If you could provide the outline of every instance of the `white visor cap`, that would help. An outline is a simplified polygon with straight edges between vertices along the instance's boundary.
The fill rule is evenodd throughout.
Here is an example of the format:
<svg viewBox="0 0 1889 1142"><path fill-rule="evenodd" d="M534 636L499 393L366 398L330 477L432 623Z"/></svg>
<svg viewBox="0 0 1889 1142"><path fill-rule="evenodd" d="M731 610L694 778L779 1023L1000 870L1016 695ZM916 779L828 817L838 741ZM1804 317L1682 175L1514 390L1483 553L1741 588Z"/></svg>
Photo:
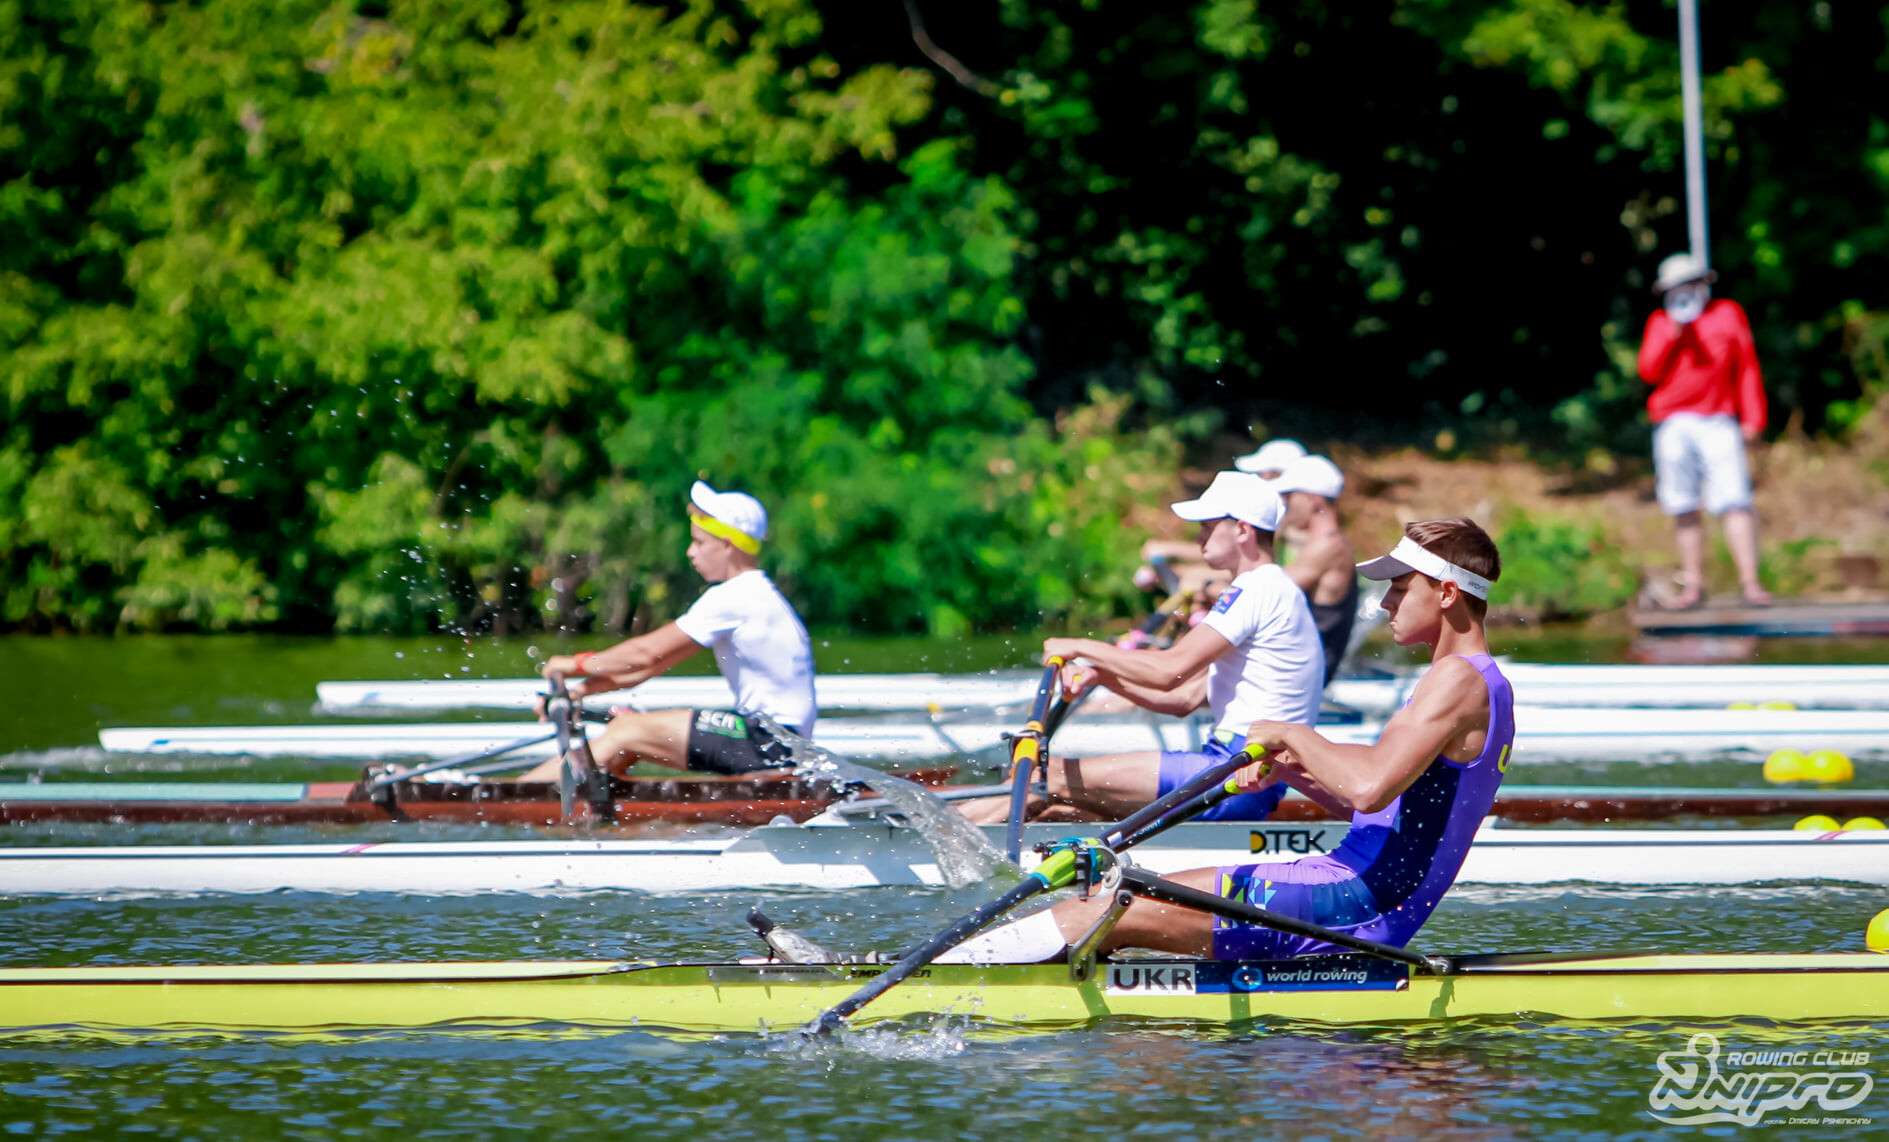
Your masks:
<svg viewBox="0 0 1889 1142"><path fill-rule="evenodd" d="M1357 573L1370 580L1389 580L1413 571L1439 581L1454 582L1465 592L1481 600L1488 600L1491 587L1489 580L1447 561L1405 536L1393 548L1389 554L1357 565Z"/></svg>
<svg viewBox="0 0 1889 1142"><path fill-rule="evenodd" d="M1679 286L1694 282L1711 282L1716 280L1716 274L1708 268L1703 260L1689 253L1678 253L1664 258L1659 265L1653 289L1655 293L1664 293Z"/></svg>
<svg viewBox="0 0 1889 1142"><path fill-rule="evenodd" d="M1171 504L1172 510L1182 519L1196 522L1232 518L1269 532L1277 531L1284 508L1279 496L1265 480L1248 473L1222 471L1216 475L1206 491L1196 499Z"/></svg>
<svg viewBox="0 0 1889 1142"><path fill-rule="evenodd" d="M691 486L690 501L701 513L732 528L758 542L767 539L768 521L766 510L757 499L745 493L718 491L706 483L698 480Z"/></svg>
<svg viewBox="0 0 1889 1142"><path fill-rule="evenodd" d="M1269 441L1253 452L1236 458L1233 465L1239 472L1254 473L1272 471L1282 471L1292 462L1306 455L1306 449L1296 440L1282 438Z"/></svg>
<svg viewBox="0 0 1889 1142"><path fill-rule="evenodd" d="M1345 483L1343 472L1328 458L1317 455L1307 455L1289 463L1270 485L1282 496L1293 491L1315 494L1330 500L1336 500L1342 493Z"/></svg>

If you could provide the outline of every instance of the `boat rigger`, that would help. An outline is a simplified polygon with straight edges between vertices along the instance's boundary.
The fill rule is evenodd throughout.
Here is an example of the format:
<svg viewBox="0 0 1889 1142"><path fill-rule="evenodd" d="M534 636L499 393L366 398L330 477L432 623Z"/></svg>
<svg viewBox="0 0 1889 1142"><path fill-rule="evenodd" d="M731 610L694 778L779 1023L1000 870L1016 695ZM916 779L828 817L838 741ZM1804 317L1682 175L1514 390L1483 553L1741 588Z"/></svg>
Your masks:
<svg viewBox="0 0 1889 1142"><path fill-rule="evenodd" d="M442 894L519 893L553 895L600 891L676 893L763 889L843 889L944 884L933 850L916 830L883 822L845 825L767 826L730 837L615 840L29 848L0 849L0 895L200 894L277 892ZM1457 884L1527 885L1577 882L1616 885L1707 885L1815 881L1889 885L1889 831L1800 832L1785 830L1546 830L1484 828L1477 834ZM1180 824L1135 850L1135 863L1156 873L1269 860L1289 860L1337 848L1347 826L1328 822L1302 824L1213 822ZM1029 825L1024 838L1028 845L1057 841L1073 829L1065 825ZM993 846L1003 843L1003 827L991 825L985 832ZM1022 865L1032 869L1039 858L1026 850Z"/></svg>
<svg viewBox="0 0 1889 1142"><path fill-rule="evenodd" d="M1435 971L1350 953L1281 961L1227 962L1126 958L1090 964L929 965L856 1015L854 1023L954 1016L1005 1026L1051 1031L1125 1018L1205 1025L1419 1023L1459 1020L1758 1020L1780 1022L1889 1019L1889 955L1861 953L1697 955L1491 955L1448 958ZM0 969L0 1028L9 1031L259 1031L320 1033L359 1028L498 1028L538 1024L727 1033L782 1031L802 1026L887 970L876 964L561 962L32 968Z"/></svg>

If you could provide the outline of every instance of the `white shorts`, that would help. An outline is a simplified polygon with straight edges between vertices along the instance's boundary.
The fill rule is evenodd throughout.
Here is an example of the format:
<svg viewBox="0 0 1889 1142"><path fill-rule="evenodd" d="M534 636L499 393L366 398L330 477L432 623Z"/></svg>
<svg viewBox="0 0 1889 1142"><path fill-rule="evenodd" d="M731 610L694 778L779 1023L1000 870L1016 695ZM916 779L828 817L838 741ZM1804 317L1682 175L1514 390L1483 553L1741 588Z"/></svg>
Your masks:
<svg viewBox="0 0 1889 1142"><path fill-rule="evenodd" d="M1739 424L1732 416L1724 414L1708 416L1692 413L1675 413L1657 425L1653 437L1657 500L1662 510L1671 516L1704 510L1716 514L1752 506L1752 493L1744 442Z"/></svg>

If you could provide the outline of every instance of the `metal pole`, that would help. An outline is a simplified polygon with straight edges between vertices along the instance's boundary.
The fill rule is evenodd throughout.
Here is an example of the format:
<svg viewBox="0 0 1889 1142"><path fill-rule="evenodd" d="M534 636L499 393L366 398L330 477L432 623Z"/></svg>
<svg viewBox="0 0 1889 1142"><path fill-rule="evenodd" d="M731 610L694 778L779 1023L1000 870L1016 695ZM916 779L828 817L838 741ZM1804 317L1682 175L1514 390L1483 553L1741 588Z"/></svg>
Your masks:
<svg viewBox="0 0 1889 1142"><path fill-rule="evenodd" d="M1709 254L1702 116L1699 75L1697 0L1678 0L1683 114L1684 150L1686 169L1688 230L1691 252L1703 266L1710 266Z"/></svg>

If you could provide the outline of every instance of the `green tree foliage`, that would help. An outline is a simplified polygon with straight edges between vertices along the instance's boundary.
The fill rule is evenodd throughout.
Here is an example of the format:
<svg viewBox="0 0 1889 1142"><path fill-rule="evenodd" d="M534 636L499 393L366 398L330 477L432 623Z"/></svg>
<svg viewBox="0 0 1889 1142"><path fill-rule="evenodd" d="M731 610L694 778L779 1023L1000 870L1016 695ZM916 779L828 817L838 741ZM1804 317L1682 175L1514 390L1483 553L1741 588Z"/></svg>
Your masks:
<svg viewBox="0 0 1889 1142"><path fill-rule="evenodd" d="M975 138L980 166L1003 174L1032 213L1031 303L1043 394L1052 402L1090 378L1159 373L1186 407L1209 401L1262 414L1320 412L1356 437L1409 438L1420 421L1474 438L1523 436L1549 448L1643 445L1621 431L1639 418L1645 389L1631 369L1658 257L1685 244L1676 19L1670 3L1545 0L1363 0L1352 4L1200 0L1181 5L1030 2L959 6L916 0L931 37L986 84L942 86L935 122ZM1846 428L1883 385L1880 255L1889 239L1889 121L1867 97L1889 65L1888 7L1753 2L1705 7L1701 40L1715 260L1726 292L1751 312L1780 421L1795 414L1812 430ZM829 35L851 35L861 58L914 58L911 30L898 11L840 21L835 1ZM1348 417L1362 397L1377 416Z"/></svg>
<svg viewBox="0 0 1889 1142"><path fill-rule="evenodd" d="M696 587L680 558L685 489L697 475L762 494L778 519L769 559L816 622L938 631L1086 618L1123 606L1124 516L1177 460L1174 424L1314 409L1355 439L1523 437L1545 451L1644 448L1633 360L1656 258L1684 242L1674 12L1655 0L1434 0L840 4L839 0L577 0L0 1L0 625L400 628L604 623L673 612ZM1843 433L1889 388L1880 267L1889 232L1889 121L1867 95L1889 63L1884 7L1749 1L1704 12L1705 87L1716 266L1752 317L1779 419Z"/></svg>
<svg viewBox="0 0 1889 1142"><path fill-rule="evenodd" d="M1502 574L1491 597L1491 603L1509 612L1544 620L1566 619L1614 609L1630 604L1639 586L1639 575L1617 543L1612 542L1602 523L1540 516L1517 510L1502 520L1496 540L1502 555Z"/></svg>
<svg viewBox="0 0 1889 1142"><path fill-rule="evenodd" d="M86 627L288 623L377 630L626 621L637 603L671 615L697 586L683 559L685 491L696 476L758 492L776 511L772 560L814 620L941 631L1111 610L1131 548L1114 533L1133 490L1121 475L1175 460L1166 436L1127 441L1107 400L1087 432L1053 435L1022 399L1032 365L1018 347L1017 201L1000 181L971 173L951 137L901 144L931 105L926 72L881 64L843 70L820 46L820 18L801 0L674 5L407 0L387 4L84 1L0 6L0 343L8 416L0 453L0 549L6 623Z"/></svg>

